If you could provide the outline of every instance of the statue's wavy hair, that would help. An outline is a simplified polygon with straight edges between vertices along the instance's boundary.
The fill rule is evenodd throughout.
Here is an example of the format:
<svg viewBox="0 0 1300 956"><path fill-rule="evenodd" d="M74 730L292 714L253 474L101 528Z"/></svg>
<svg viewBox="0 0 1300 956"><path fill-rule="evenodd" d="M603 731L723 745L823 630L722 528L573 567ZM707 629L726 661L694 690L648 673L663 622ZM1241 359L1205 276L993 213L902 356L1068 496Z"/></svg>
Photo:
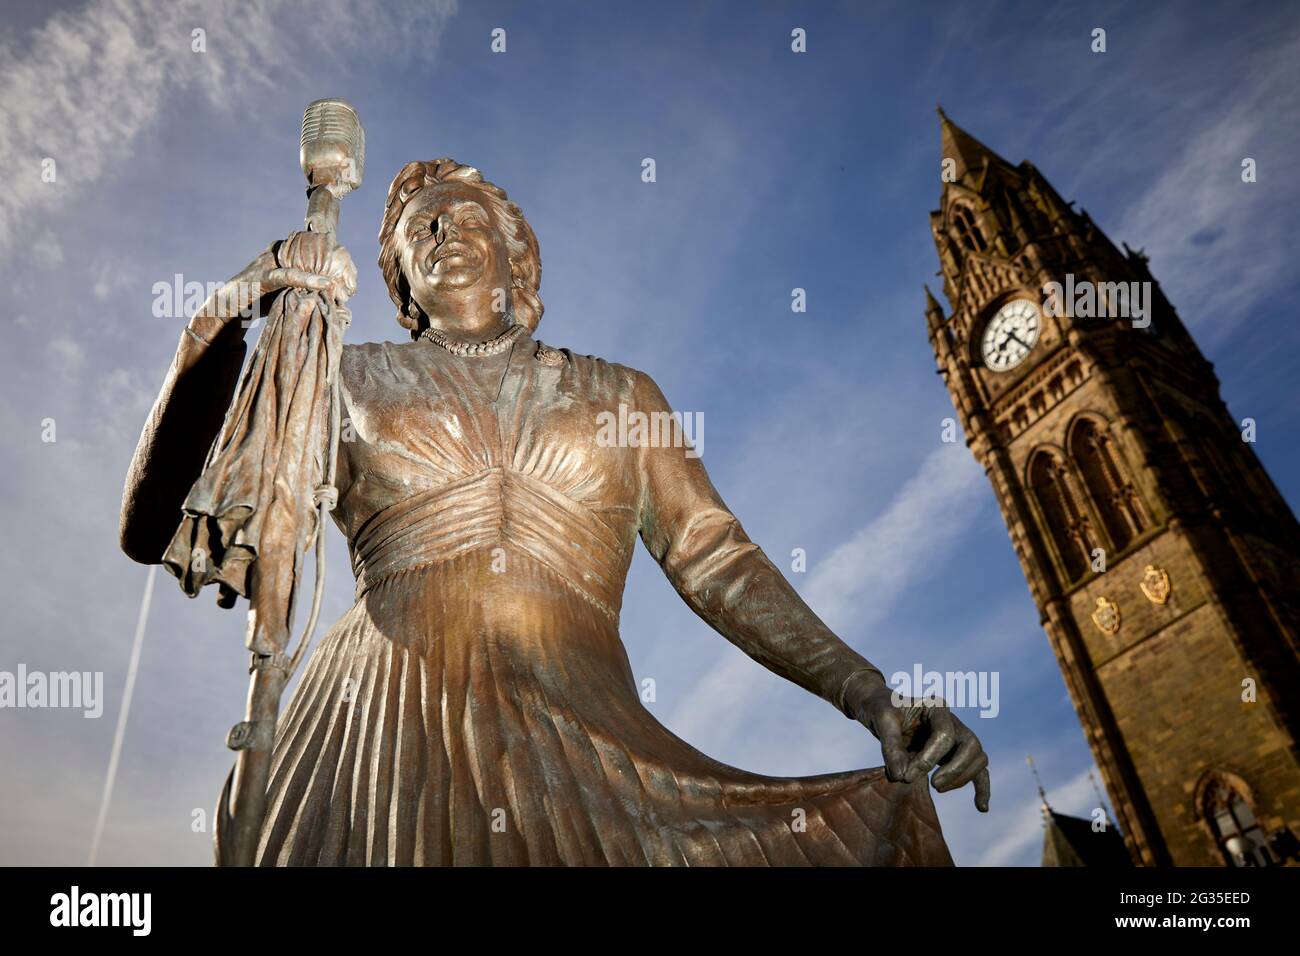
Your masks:
<svg viewBox="0 0 1300 956"><path fill-rule="evenodd" d="M397 250L396 227L408 202L420 189L445 182L461 183L479 191L505 238L511 277L511 309L515 323L526 325L530 332L536 329L544 310L538 291L541 278L541 263L537 240L520 207L509 199L504 190L483 178L479 170L445 157L430 161L419 161L406 164L394 178L390 187L379 237L380 245L379 264L391 298L398 308L397 321L415 336L419 333L417 317L412 314L409 287L402 272Z"/></svg>

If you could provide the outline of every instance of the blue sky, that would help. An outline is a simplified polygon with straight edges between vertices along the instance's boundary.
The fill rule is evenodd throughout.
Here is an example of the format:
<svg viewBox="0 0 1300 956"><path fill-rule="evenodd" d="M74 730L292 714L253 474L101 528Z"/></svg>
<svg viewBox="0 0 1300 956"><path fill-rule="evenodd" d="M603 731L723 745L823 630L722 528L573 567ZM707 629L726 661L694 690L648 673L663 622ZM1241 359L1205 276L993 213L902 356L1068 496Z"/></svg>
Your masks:
<svg viewBox="0 0 1300 956"><path fill-rule="evenodd" d="M0 425L3 429L0 669L104 671L105 717L90 721L73 711L0 710L0 862L80 864L87 856L146 572L116 549L117 512L126 464L184 322L152 316L154 282L224 280L301 222L303 181L296 160L300 112L312 98L341 95L356 104L367 131L367 182L343 203L341 235L361 270L350 341L402 340L374 260L384 192L402 162L448 155L479 167L522 205L542 244L543 341L647 370L679 410L704 413L709 474L748 532L782 568L803 547L809 568L790 579L839 634L884 670L997 670L1001 713L991 721L963 712L991 755L993 812L977 815L968 791L935 797L953 854L960 865L1036 865L1042 836L1025 754L1034 754L1055 807L1082 816L1097 802L1086 776L1092 762L985 478L963 446L940 443L940 423L952 410L926 342L921 287L938 269L927 221L940 190L936 104L1012 163L1028 157L1113 237L1150 253L1152 270L1218 370L1231 411L1258 420L1258 453L1290 502L1300 493L1300 402L1296 388L1294 221L1300 202L1300 19L1287 4L706 4L261 2L20 4L5 0L0 46L0 323ZM209 813L231 761L223 737L243 712L243 613L217 610L210 594L192 602L159 576L100 862L207 864L211 834L194 830L193 811ZM621 625L637 677L656 680L655 716L710 756L760 773L801 775L880 764L876 741L829 706L761 669L696 620L643 552L630 576ZM327 621L351 602L344 541L332 533ZM1240 160L1257 159L1258 183L1240 183ZM1107 29L1107 53L1090 53L1090 31ZM808 312L790 312L792 288L807 289ZM807 30L807 54L790 52L792 28ZM490 32L506 29L507 53L490 52ZM656 159L657 183L641 182L643 158ZM44 158L56 159L57 181L41 182ZM206 52L191 51L193 28L206 30ZM41 442L44 419L56 420L57 441Z"/></svg>

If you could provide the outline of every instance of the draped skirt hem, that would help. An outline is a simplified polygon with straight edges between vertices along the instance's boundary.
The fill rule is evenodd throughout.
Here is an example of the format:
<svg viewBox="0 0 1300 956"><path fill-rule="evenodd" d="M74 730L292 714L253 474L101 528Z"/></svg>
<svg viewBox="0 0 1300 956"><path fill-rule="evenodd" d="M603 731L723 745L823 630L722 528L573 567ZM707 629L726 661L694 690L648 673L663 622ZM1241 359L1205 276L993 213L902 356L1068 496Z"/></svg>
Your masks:
<svg viewBox="0 0 1300 956"><path fill-rule="evenodd" d="M915 785L888 782L882 768L794 778L755 775L714 761L670 733L641 705L616 628L597 610L556 586L545 566L512 557L510 593L553 595L553 601L529 604L529 615L489 614L481 594L464 585L475 569L450 566L470 557L395 575L373 586L317 647L278 731L259 859L260 865L859 865L952 865L925 780Z"/></svg>

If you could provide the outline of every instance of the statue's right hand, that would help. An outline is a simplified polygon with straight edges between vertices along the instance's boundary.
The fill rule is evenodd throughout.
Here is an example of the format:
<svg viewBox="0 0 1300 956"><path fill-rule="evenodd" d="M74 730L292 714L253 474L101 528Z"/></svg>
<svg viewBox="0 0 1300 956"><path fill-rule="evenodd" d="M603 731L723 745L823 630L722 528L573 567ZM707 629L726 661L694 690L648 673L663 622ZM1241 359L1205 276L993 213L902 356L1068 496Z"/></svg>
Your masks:
<svg viewBox="0 0 1300 956"><path fill-rule="evenodd" d="M357 290L357 272L348 252L327 233L294 232L282 241L270 245L240 272L215 291L196 315L190 326L210 334L237 318L250 319L260 298L285 288L294 288L329 293L337 302L343 302Z"/></svg>
<svg viewBox="0 0 1300 956"><path fill-rule="evenodd" d="M357 289L357 271L345 247L338 245L333 236L325 233L294 232L275 249L276 268L269 271L265 277L266 291L273 291L285 287L294 287L329 293L336 302L345 302Z"/></svg>

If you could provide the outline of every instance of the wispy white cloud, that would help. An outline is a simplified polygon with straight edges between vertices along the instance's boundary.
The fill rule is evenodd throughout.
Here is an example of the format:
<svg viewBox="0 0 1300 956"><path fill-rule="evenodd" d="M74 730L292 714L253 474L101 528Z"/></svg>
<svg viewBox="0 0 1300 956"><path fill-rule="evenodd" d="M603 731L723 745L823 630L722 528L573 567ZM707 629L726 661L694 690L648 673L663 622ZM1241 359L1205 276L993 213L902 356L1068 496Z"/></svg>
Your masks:
<svg viewBox="0 0 1300 956"><path fill-rule="evenodd" d="M56 375L66 379L75 379L82 370L85 363L86 355L85 348L76 339L66 336L60 336L50 340L47 346L52 368Z"/></svg>
<svg viewBox="0 0 1300 956"><path fill-rule="evenodd" d="M1300 31L1294 31L1274 48L1259 50L1248 69L1234 79L1232 96L1211 102L1206 96L1190 96L1176 106L1176 121L1170 124L1170 137L1179 137L1184 129L1196 130L1189 138L1172 138L1166 149L1167 161L1154 166L1162 171L1125 214L1112 234L1148 251L1162 285L1203 344L1213 344L1259 308L1261 299L1278 295L1294 276L1294 219L1269 214L1270 210L1300 208L1300 179L1295 174L1294 158L1300 149ZM1249 157L1257 163L1257 181L1242 182L1242 161Z"/></svg>
<svg viewBox="0 0 1300 956"><path fill-rule="evenodd" d="M1035 858L1042 845L1044 833L1043 819L1038 798L1027 798L991 810L987 823L989 831L997 834L997 838L989 843L976 864L982 866L1005 866ZM1049 787L1048 801L1057 812L1088 818L1098 802L1088 768L1079 772L1059 786Z"/></svg>
<svg viewBox="0 0 1300 956"><path fill-rule="evenodd" d="M955 549L990 497L986 476L963 443L940 444L924 460L915 474L904 484L882 512L833 551L811 576L804 597L833 630L851 624L858 630L870 630L887 618L899 596L909 587L937 572L945 558Z"/></svg>
<svg viewBox="0 0 1300 956"><path fill-rule="evenodd" d="M137 0L93 0L81 9L53 14L33 35L9 38L0 51L0 166L9 171L5 190L0 191L0 249L19 237L26 214L78 196L134 154L140 138L154 127L164 106L181 92L196 91L212 106L225 109L246 102L253 88L271 88L276 77L297 71L296 57L327 52L346 65L342 52L362 43L383 41L395 54L420 44L427 53L435 46L445 21L456 9L455 0L376 6L361 14L347 0L265 0L256 4L232 0L182 0L154 5ZM54 160L54 182L45 181L43 160ZM197 50L196 30L202 31L202 50Z"/></svg>

